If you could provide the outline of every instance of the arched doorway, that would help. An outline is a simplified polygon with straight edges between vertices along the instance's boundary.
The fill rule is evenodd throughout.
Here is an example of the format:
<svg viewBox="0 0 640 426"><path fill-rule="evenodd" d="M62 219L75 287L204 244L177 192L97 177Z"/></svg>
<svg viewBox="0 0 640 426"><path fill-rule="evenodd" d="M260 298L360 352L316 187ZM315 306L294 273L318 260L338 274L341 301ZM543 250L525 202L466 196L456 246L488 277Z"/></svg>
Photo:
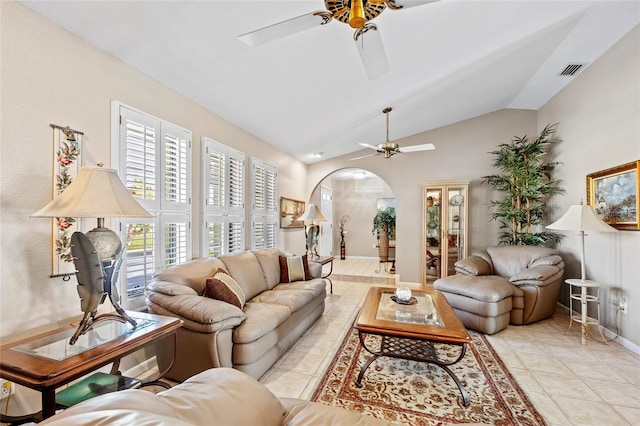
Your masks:
<svg viewBox="0 0 640 426"><path fill-rule="evenodd" d="M324 255L331 255L340 258L340 244L342 239L340 233L340 223L344 223L345 257L378 259L378 251L376 244L377 238L372 232L372 222L380 203L393 203L395 199L392 191L388 184L376 174L360 168L346 168L332 172L319 182L312 192L309 202L318 205L328 220L321 224L321 236L319 246L320 253Z"/></svg>

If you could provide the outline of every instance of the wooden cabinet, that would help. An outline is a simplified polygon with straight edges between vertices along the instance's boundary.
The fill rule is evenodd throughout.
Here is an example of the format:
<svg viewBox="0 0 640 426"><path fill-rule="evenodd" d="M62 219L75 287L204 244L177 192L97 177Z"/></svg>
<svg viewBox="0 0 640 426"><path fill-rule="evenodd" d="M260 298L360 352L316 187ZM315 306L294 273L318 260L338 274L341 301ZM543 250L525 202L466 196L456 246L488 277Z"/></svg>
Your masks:
<svg viewBox="0 0 640 426"><path fill-rule="evenodd" d="M437 182L423 182L423 266L422 283L426 284L431 283L439 278L455 274L454 263L467 256L468 226L468 181L437 181Z"/></svg>

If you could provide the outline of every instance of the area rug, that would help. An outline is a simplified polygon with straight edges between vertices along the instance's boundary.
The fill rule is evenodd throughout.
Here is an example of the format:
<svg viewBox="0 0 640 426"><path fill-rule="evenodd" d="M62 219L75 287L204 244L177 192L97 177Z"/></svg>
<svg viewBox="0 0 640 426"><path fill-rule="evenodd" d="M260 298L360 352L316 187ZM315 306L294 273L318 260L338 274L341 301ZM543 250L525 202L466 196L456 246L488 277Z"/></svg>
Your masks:
<svg viewBox="0 0 640 426"><path fill-rule="evenodd" d="M484 335L470 331L472 340L463 359L458 363L450 367L461 381L469 394L470 406L465 408L459 391L453 380L438 366L420 362L381 357L374 361L363 376L361 389L355 385L355 380L362 366L371 355L361 347L356 330L352 329L346 335L313 394L310 400L363 413L403 425L439 425L469 423L500 425L546 425L545 421L519 386ZM437 346L439 353L444 352L440 359L447 357L457 357L461 348L450 346ZM367 346L378 344L379 336L367 336Z"/></svg>

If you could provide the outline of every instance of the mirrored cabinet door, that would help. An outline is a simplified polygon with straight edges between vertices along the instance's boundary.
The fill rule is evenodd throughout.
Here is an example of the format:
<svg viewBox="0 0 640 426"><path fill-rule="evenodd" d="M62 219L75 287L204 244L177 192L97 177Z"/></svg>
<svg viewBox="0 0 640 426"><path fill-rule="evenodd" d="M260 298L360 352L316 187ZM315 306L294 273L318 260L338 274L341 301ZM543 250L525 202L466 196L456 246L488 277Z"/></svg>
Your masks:
<svg viewBox="0 0 640 426"><path fill-rule="evenodd" d="M423 284L429 284L439 278L455 274L455 262L467 256L467 243L468 231L467 227L468 209L467 199L468 193L468 182L452 181L444 181L442 182L427 182L423 184Z"/></svg>

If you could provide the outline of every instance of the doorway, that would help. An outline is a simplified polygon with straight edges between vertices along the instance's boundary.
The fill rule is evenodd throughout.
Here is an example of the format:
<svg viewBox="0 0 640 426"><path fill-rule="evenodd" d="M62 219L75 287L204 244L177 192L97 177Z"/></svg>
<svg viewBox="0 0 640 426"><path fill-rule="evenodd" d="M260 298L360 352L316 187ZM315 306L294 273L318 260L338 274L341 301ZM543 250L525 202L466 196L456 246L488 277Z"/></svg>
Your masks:
<svg viewBox="0 0 640 426"><path fill-rule="evenodd" d="M333 255L333 229L332 212L333 206L332 189L323 185L320 188L320 209L328 221L320 223L320 239L319 246L321 256L329 256Z"/></svg>

